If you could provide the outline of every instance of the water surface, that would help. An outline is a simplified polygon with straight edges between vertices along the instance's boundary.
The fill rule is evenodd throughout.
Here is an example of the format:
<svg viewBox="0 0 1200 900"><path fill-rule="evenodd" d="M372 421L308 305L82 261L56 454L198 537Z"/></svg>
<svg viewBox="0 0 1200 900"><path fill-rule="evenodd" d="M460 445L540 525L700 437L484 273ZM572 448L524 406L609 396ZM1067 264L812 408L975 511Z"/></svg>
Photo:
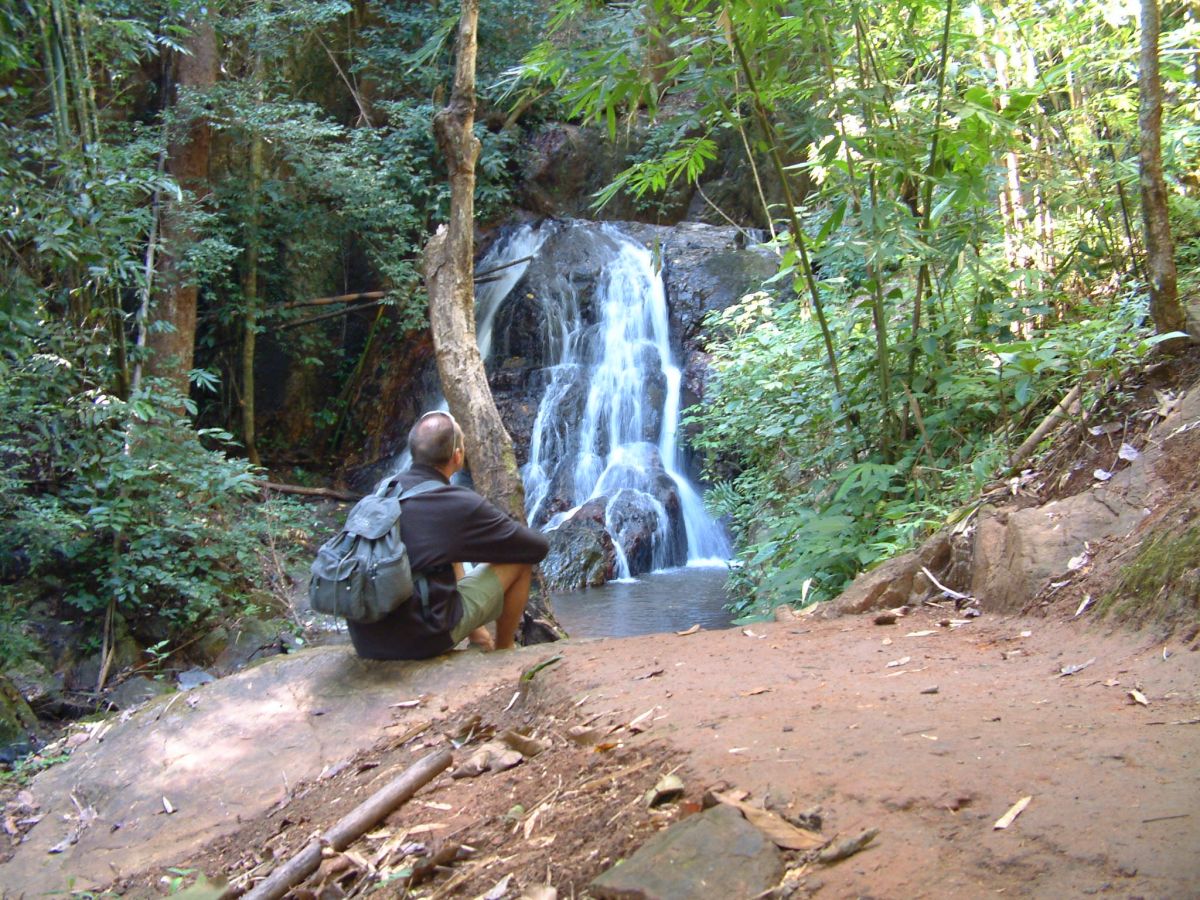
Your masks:
<svg viewBox="0 0 1200 900"><path fill-rule="evenodd" d="M601 587L580 591L555 593L552 597L553 611L570 636L578 638L617 637L680 631L697 624L708 630L731 627L730 613L723 608L728 601L724 585L728 570L723 567L683 567L651 573L630 581L611 582Z"/></svg>

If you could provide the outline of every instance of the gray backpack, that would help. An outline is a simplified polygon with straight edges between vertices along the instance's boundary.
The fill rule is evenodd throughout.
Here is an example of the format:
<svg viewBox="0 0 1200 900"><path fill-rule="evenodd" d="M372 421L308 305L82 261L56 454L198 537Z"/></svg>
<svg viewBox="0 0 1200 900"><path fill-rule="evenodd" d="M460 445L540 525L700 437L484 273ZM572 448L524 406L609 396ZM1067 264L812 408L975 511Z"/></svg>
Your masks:
<svg viewBox="0 0 1200 900"><path fill-rule="evenodd" d="M363 498L352 509L341 531L321 546L312 565L309 587L310 606L315 611L362 623L377 622L413 597L414 580L400 530L401 501L444 485L436 480L423 482L394 497L387 496L396 484L394 478L384 483L375 493Z"/></svg>

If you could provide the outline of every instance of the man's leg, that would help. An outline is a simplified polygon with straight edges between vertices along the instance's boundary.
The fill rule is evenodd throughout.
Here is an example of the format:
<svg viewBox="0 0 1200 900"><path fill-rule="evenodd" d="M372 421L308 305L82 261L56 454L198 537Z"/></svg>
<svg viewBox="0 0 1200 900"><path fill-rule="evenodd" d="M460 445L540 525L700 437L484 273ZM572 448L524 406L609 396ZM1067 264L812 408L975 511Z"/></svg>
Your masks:
<svg viewBox="0 0 1200 900"><path fill-rule="evenodd" d="M496 649L513 649L516 631L520 624L529 596L532 578L532 565L527 564L508 563L489 565L503 587L503 608L496 622L496 632L495 645Z"/></svg>
<svg viewBox="0 0 1200 900"><path fill-rule="evenodd" d="M493 649L491 637L484 625L496 621L495 649L513 648L515 635L529 595L532 573L532 565L510 563L506 564L489 564L477 567L458 583L464 604L464 616L452 635L456 643L466 637L471 643L486 649Z"/></svg>

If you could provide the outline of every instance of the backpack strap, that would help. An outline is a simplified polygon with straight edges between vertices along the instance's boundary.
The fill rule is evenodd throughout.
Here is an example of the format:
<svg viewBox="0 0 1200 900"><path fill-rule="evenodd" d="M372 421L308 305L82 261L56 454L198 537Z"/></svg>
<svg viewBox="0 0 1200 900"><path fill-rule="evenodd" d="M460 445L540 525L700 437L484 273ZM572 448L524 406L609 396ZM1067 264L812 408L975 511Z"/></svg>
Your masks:
<svg viewBox="0 0 1200 900"><path fill-rule="evenodd" d="M437 488L445 486L443 482L432 480L427 480L416 485L398 495L397 499L402 501L411 497L423 494L428 493Z"/></svg>
<svg viewBox="0 0 1200 900"><path fill-rule="evenodd" d="M377 496L385 497L389 496L392 490L397 486L399 479L399 472L397 474L383 480L377 486L373 493Z"/></svg>
<svg viewBox="0 0 1200 900"><path fill-rule="evenodd" d="M423 571L413 571L412 575L413 579L414 591L418 598L422 611L422 615L427 623L430 618L429 591L427 579ZM444 486L442 482L430 479L420 483L401 493L397 498L398 502L412 497L431 492L437 488Z"/></svg>

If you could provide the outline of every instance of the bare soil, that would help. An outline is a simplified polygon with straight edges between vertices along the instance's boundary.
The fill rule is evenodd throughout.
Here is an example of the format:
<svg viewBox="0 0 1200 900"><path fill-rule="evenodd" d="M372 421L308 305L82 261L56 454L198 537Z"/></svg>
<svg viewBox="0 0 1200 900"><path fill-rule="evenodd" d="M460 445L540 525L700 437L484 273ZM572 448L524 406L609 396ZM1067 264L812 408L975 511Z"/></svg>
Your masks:
<svg viewBox="0 0 1200 900"><path fill-rule="evenodd" d="M763 625L734 630L574 643L522 651L532 662L561 654L523 693L516 684L499 685L487 699L453 718L418 721L413 731L352 760L331 776L295 787L289 802L175 867L244 885L260 877L413 761L475 729L459 760L491 732L511 728L549 740L551 748L508 771L459 780L444 773L342 858L329 859L301 896L355 895L383 879L400 896L412 868L450 841L474 848L465 859L438 867L408 897L479 897L511 874L506 897L548 883L563 897L585 897L591 877L637 849L652 832L700 809L707 789L717 784L749 791L752 799L840 839L874 827L880 834L864 852L829 867L792 852L790 886L779 896L886 897L1082 896L1175 897L1198 896L1200 822L1200 643L1168 642L1052 615L1034 620L983 618L953 627L952 614L930 607L880 627L869 617ZM164 894L177 873L155 870L113 887L130 897ZM643 795L670 771L684 778L683 799L649 810ZM993 824L1023 796L1033 799L1010 827L996 831ZM568 734L574 726L600 731L596 746L579 746Z"/></svg>

